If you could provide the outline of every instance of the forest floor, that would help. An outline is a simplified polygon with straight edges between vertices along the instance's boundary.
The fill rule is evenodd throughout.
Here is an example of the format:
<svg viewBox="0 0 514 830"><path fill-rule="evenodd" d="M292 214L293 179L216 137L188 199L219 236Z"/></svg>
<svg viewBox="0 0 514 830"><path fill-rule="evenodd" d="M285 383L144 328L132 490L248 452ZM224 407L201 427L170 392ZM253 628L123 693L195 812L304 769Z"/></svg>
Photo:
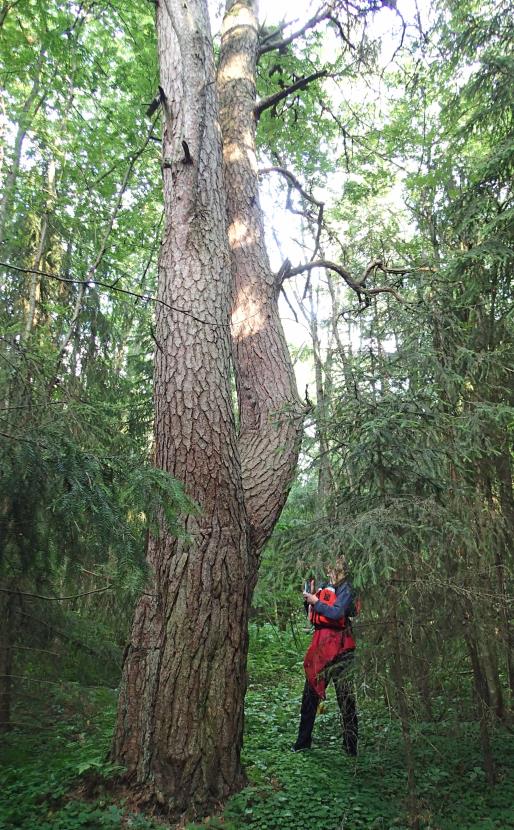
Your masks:
<svg viewBox="0 0 514 830"><path fill-rule="evenodd" d="M312 751L293 754L289 748L295 740L302 684L301 650L303 645L267 626L253 631L249 666L251 682L247 697L244 760L250 785L228 802L224 814L198 823L181 824L189 830L241 830L246 827L261 830L304 830L311 826L319 830L407 830L406 777L400 728L383 702L376 702L361 689L359 704L361 738L359 758L350 760L342 751L338 715L333 693L330 689L325 711L318 716ZM135 830L172 827L148 816L131 813L127 804L111 801L108 781L117 771L106 759L115 716L116 695L113 689L68 683L47 685L44 695L35 695L31 707L16 707L14 727L3 741L0 753L0 830L113 830L120 827ZM494 752L498 769L498 783L492 790L486 784L481 762L477 728L450 711L435 722L415 722L413 736L417 769L418 818L420 830L506 830L514 827L514 748L511 734L501 729L494 734ZM94 782L94 789L88 793L88 782Z"/></svg>

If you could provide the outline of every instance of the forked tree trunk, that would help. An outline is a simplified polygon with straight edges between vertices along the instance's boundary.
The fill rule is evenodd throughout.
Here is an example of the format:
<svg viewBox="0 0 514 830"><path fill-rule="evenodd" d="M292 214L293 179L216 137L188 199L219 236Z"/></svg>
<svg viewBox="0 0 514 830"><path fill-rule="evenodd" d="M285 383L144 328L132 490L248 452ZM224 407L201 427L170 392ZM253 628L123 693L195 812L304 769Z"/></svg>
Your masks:
<svg viewBox="0 0 514 830"><path fill-rule="evenodd" d="M166 223L159 265L159 304L156 323L155 404L155 463L175 476L200 507L200 515L188 515L185 528L189 538L177 542L163 527L160 537L149 540L148 558L152 582L137 606L130 644L126 653L112 757L124 765L143 795L172 811L196 808L200 813L221 802L244 782L240 762L246 681L247 619L258 554L281 511L295 467L301 421L291 365L277 313L275 288L265 253L260 210L248 217L244 211L256 195L256 175L228 189L229 232L236 275L235 370L241 410L239 450L230 390L232 364L229 315L234 295L227 237L225 188L211 37L205 0L164 0L157 6L157 17L161 86L164 93L163 173ZM251 81L245 101L246 140L253 149L255 86ZM238 229L252 220L256 227L239 235ZM244 205L233 206L238 193Z"/></svg>

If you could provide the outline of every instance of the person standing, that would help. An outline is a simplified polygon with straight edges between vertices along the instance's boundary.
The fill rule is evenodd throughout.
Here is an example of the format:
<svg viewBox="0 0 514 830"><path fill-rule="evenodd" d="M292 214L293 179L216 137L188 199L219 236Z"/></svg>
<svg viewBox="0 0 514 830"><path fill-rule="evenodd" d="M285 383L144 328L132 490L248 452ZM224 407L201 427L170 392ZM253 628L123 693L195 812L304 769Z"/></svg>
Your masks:
<svg viewBox="0 0 514 830"><path fill-rule="evenodd" d="M352 589L347 577L346 561L341 556L328 571L329 583L315 593L304 591L303 595L306 603L312 608L311 618L315 629L311 643L305 655L304 664L306 679L302 699L298 737L291 750L296 752L310 749L315 718L319 702L326 697L327 682L333 681L343 726L343 746L348 755L356 757L358 740L358 720L353 690L347 675L354 658L355 642L352 633L350 617L356 613Z"/></svg>

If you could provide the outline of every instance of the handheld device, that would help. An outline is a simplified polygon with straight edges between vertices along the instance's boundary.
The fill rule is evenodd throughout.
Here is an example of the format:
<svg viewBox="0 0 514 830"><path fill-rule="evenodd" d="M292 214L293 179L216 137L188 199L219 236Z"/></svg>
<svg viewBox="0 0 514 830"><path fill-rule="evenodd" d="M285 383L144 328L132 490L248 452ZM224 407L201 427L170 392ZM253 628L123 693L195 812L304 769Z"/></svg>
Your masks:
<svg viewBox="0 0 514 830"><path fill-rule="evenodd" d="M303 590L304 593L315 593L315 579L312 577L307 580L305 580Z"/></svg>
<svg viewBox="0 0 514 830"><path fill-rule="evenodd" d="M304 593L308 593L312 594L315 593L315 581L314 577L310 577L309 579L305 580L304 585ZM309 622L313 621L312 620L312 613L313 615L312 605L308 605L305 601L305 605Z"/></svg>

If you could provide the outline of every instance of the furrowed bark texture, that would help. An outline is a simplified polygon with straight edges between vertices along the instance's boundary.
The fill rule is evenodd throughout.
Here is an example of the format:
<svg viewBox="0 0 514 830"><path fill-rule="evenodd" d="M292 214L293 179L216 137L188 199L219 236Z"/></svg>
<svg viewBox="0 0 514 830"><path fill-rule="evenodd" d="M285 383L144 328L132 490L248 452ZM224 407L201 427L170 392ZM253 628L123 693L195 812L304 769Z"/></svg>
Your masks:
<svg viewBox="0 0 514 830"><path fill-rule="evenodd" d="M156 327L155 406L155 462L184 484L186 492L200 505L201 515L187 517L186 528L192 540L177 542L165 532L149 541L148 559L154 582L137 606L131 639L125 661L113 756L126 767L148 796L177 811L196 807L202 810L220 802L241 785L240 754L246 674L248 587L247 527L230 387L231 356L229 314L231 290L222 161L212 44L205 0L162 0L157 10L161 85L167 98L164 108L163 170L166 224L159 266L159 298L169 304L187 309L193 317L158 306Z"/></svg>
<svg viewBox="0 0 514 830"><path fill-rule="evenodd" d="M159 267L159 299L188 313L171 312L164 304L158 307L156 328L155 403L155 462L183 483L188 494L200 505L201 513L186 520L190 542L173 540L165 532L149 541L148 560L154 583L138 604L125 662L112 758L125 765L144 795L171 810L195 809L202 813L241 787L243 777L240 765L246 673L248 610L257 571L258 552L270 534L284 504L297 461L303 410L297 396L293 371L278 314L277 290L265 250L262 215L258 200L254 118L257 23L254 3L229 3L223 37L218 84L222 107L221 132L206 0L161 0L156 10L164 117L163 166L166 225ZM237 436L230 392L231 368L235 371L240 411L240 430ZM232 308L233 347L229 317Z"/></svg>
<svg viewBox="0 0 514 830"><path fill-rule="evenodd" d="M269 537L284 505L295 470L301 437L302 407L297 394L294 374L278 311L278 288L270 268L265 242L262 211L259 202L254 110L256 101L255 73L258 54L257 2L250 0L228 0L222 33L218 78L228 216L228 235L231 257L234 291L232 314L233 348L240 419L239 445L245 501L250 526L252 583L256 576L258 554Z"/></svg>

